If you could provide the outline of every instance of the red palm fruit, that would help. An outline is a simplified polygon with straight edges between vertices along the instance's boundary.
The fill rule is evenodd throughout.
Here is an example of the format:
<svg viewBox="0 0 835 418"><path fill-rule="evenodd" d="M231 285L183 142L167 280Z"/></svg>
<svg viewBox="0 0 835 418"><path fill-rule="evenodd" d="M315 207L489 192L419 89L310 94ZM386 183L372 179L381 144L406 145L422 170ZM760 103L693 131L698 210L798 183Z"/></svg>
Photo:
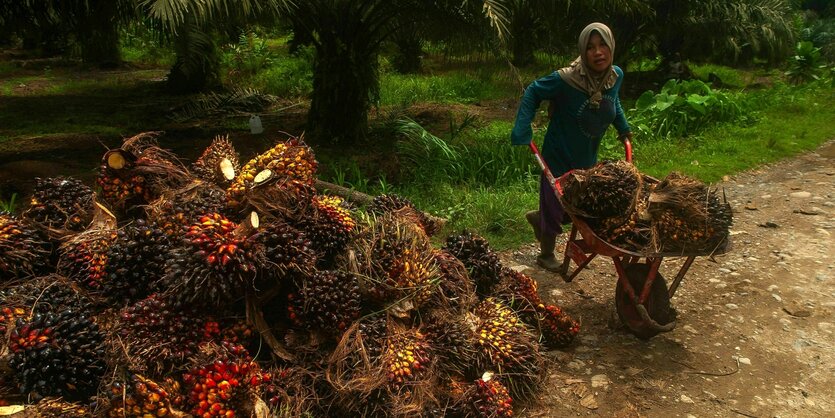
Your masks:
<svg viewBox="0 0 835 418"><path fill-rule="evenodd" d="M51 245L43 234L24 221L10 214L0 212L0 282L16 278L31 277L45 272L50 264L49 259L51 252Z"/></svg>
<svg viewBox="0 0 835 418"><path fill-rule="evenodd" d="M558 307L554 305L549 305L539 304L536 308L536 316L543 344L547 347L552 348L561 348L570 345L580 330L580 325Z"/></svg>

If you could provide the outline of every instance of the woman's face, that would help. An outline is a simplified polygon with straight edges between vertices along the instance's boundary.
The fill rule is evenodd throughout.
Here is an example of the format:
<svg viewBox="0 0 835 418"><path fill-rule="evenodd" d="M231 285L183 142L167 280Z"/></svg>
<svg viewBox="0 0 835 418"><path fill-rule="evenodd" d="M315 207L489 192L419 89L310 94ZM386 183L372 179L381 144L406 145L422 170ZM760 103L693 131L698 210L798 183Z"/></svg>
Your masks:
<svg viewBox="0 0 835 418"><path fill-rule="evenodd" d="M585 56L585 61L590 70L598 74L604 72L612 63L612 56L611 51L608 45L606 45L599 33L593 32L590 37L586 47Z"/></svg>

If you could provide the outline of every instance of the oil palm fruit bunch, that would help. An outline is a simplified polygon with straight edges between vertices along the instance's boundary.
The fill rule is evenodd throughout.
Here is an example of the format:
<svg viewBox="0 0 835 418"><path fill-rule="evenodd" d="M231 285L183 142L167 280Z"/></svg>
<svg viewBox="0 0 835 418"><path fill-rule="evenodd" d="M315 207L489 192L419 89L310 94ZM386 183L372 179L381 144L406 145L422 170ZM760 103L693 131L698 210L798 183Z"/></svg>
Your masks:
<svg viewBox="0 0 835 418"><path fill-rule="evenodd" d="M633 210L637 195L641 187L641 175L632 164L625 161L607 161L585 170L576 170L567 176L562 182L563 192L561 201L566 210L572 213L586 217L595 218L606 218L620 216Z"/></svg>
<svg viewBox="0 0 835 418"><path fill-rule="evenodd" d="M255 185L256 176L267 170L270 176L274 176L280 180L276 183L285 188L294 188L306 185L313 185L317 163L312 150L299 139L291 138L290 140L277 144L265 152L258 155L246 163L241 169L227 190L230 207L236 207L243 202L246 192Z"/></svg>
<svg viewBox="0 0 835 418"><path fill-rule="evenodd" d="M342 198L335 196L318 195L313 197L309 206L300 217L296 226L308 236L314 249L318 253L320 260L326 264L333 260L333 258L342 253L353 235L357 225L351 214L350 207Z"/></svg>
<svg viewBox="0 0 835 418"><path fill-rule="evenodd" d="M27 407L23 416L33 416L43 418L84 418L93 416L91 409L79 402L68 402L61 399L49 398L51 399L44 399L40 401L32 407Z"/></svg>
<svg viewBox="0 0 835 418"><path fill-rule="evenodd" d="M485 239L468 231L464 231L460 234L449 236L443 248L461 261L467 267L470 278L474 281L478 295L487 295L491 293L493 288L500 280L502 266L497 254L493 252Z"/></svg>
<svg viewBox="0 0 835 418"><path fill-rule="evenodd" d="M256 239L264 248L266 261L271 266L270 270L282 275L297 273L304 275L312 273L315 268L317 257L310 240L305 233L282 221L275 221L267 224L257 234Z"/></svg>
<svg viewBox="0 0 835 418"><path fill-rule="evenodd" d="M83 233L73 238L61 246L61 253L57 267L58 273L64 275L88 290L100 290L107 276L106 269L108 262L108 255L111 244L116 240L118 235L115 231L100 230Z"/></svg>
<svg viewBox="0 0 835 418"><path fill-rule="evenodd" d="M172 296L185 303L218 304L229 300L241 294L255 277L258 267L264 266L264 250L251 235L254 225L246 224L236 224L217 212L201 216L189 229L183 239L183 245L177 248L171 253L162 284Z"/></svg>
<svg viewBox="0 0 835 418"><path fill-rule="evenodd" d="M377 214L391 213L404 219L412 220L417 225L430 237L434 235L440 228L438 224L423 212L417 209L411 201L395 194L384 194L375 197L369 206L370 212Z"/></svg>
<svg viewBox="0 0 835 418"><path fill-rule="evenodd" d="M384 345L388 332L387 318L383 315L375 315L360 320L358 327L358 334L362 341L362 345L366 350L368 355L368 359L375 362L383 355Z"/></svg>
<svg viewBox="0 0 835 418"><path fill-rule="evenodd" d="M243 411L251 410L250 406L253 397L259 394L264 384L270 382L271 375L262 371L258 363L254 362L243 347L225 344L223 346L211 349L195 358L189 371L183 375L184 388L187 394L187 404L192 414L199 417L225 417L246 416Z"/></svg>
<svg viewBox="0 0 835 418"><path fill-rule="evenodd" d="M150 202L153 198L149 184L146 184L146 177L135 170L138 158L131 152L117 148L106 153L103 158L96 181L101 190L100 196L113 208L125 209Z"/></svg>
<svg viewBox="0 0 835 418"><path fill-rule="evenodd" d="M226 206L226 195L224 190L213 184L200 181L194 181L182 188L166 192L146 208L149 219L153 220L170 236L176 239L182 236L189 227L203 215L211 213L220 213Z"/></svg>
<svg viewBox="0 0 835 418"><path fill-rule="evenodd" d="M180 384L170 379L161 384L139 374L132 373L123 381L116 381L111 386L110 408L107 412L107 418L172 418L185 416L184 414L176 409L177 403L183 397L179 394Z"/></svg>
<svg viewBox="0 0 835 418"><path fill-rule="evenodd" d="M68 177L36 178L36 184L27 209L22 216L31 222L42 226L49 230L63 230L75 232L80 232L89 225L93 217L93 203L94 191L79 180Z"/></svg>
<svg viewBox="0 0 835 418"><path fill-rule="evenodd" d="M335 270L322 270L316 272L302 282L297 293L288 295L289 316L292 321L303 324L311 328L338 334L345 331L353 322L359 318L361 309L361 297L358 278L353 274L345 271Z"/></svg>
<svg viewBox="0 0 835 418"><path fill-rule="evenodd" d="M562 348L570 345L580 330L580 325L560 308L554 305L539 304L536 308L536 315L543 345L549 348Z"/></svg>
<svg viewBox="0 0 835 418"><path fill-rule="evenodd" d="M392 334L386 339L383 357L383 364L389 384L394 388L412 385L428 377L431 363L431 350L428 342L423 334L416 329L409 329Z"/></svg>
<svg viewBox="0 0 835 418"><path fill-rule="evenodd" d="M472 366L477 353L475 349L475 335L467 322L459 316L445 311L430 314L423 323L424 332L434 351L445 371L449 371L457 375L464 375Z"/></svg>
<svg viewBox="0 0 835 418"><path fill-rule="evenodd" d="M175 155L159 147L156 141L157 133L141 133L124 141L120 148L113 149L104 154L97 179L97 183L102 189L101 196L114 208L126 210L152 202L165 190L178 189L189 183L192 178L185 167L180 164Z"/></svg>
<svg viewBox="0 0 835 418"><path fill-rule="evenodd" d="M492 373L487 372L479 379L474 382L471 386L467 388L461 399L466 407L462 408L465 411L464 416L471 417L513 417L513 411L512 405L513 401L508 390L499 380L494 377Z"/></svg>
<svg viewBox="0 0 835 418"><path fill-rule="evenodd" d="M600 219L590 219L589 224L596 234L608 242L625 249L641 253L651 239L651 230L650 217L647 211L649 197L654 185L646 181L642 181L642 190L637 199L634 210L618 216Z"/></svg>
<svg viewBox="0 0 835 418"><path fill-rule="evenodd" d="M0 280L5 281L12 279L28 277L44 273L48 266L51 253L51 246L46 237L38 230L32 227L25 221L5 212L0 212Z"/></svg>
<svg viewBox="0 0 835 418"><path fill-rule="evenodd" d="M123 309L120 313L117 329L125 350L129 358L141 359L144 367L156 374L176 368L186 359L197 353L199 345L213 335L206 332L207 319L189 307L158 294L154 294Z"/></svg>
<svg viewBox="0 0 835 418"><path fill-rule="evenodd" d="M453 309L467 309L473 305L477 300L474 284L470 278L466 266L457 258L445 250L435 249L433 251L435 264L438 266L438 274L440 278L437 292L435 292L432 303L436 306L447 306Z"/></svg>
<svg viewBox="0 0 835 418"><path fill-rule="evenodd" d="M169 236L154 222L138 219L132 223L125 226L117 231L117 236L108 249L105 271L106 275L102 288L103 295L114 302L124 304L145 298L157 289L157 281L164 275L166 262L171 244Z"/></svg>
<svg viewBox="0 0 835 418"><path fill-rule="evenodd" d="M235 345L241 345L251 353L257 353L261 342L261 337L257 330L243 318L227 318L218 323L209 320L204 327L204 338L213 340L218 343L226 342ZM211 329L211 324L217 324L217 329Z"/></svg>
<svg viewBox="0 0 835 418"><path fill-rule="evenodd" d="M518 313L532 313L538 305L543 304L537 292L537 282L529 276L506 267L501 268L501 280L494 290L496 297L502 300Z"/></svg>
<svg viewBox="0 0 835 418"><path fill-rule="evenodd" d="M671 251L692 250L707 251L714 250L726 241L732 221L732 211L724 196L720 198L717 191L697 180L674 172L663 179L654 189L649 198L648 212L652 220L653 243L657 251Z"/></svg>
<svg viewBox="0 0 835 418"><path fill-rule="evenodd" d="M46 396L60 396L68 400L85 400L96 393L100 379L105 370L105 350L103 336L96 323L78 311L67 308L54 313L37 313L30 318L19 318L11 334L9 347L11 354L10 365L14 372L22 393L27 393L36 398Z"/></svg>
<svg viewBox="0 0 835 418"><path fill-rule="evenodd" d="M536 356L535 347L524 324L513 310L503 302L493 298L487 298L475 307L473 320L476 337L475 347L479 350L479 365L483 368L497 368L502 373L508 373L514 371L521 371L527 368L532 358Z"/></svg>
<svg viewBox="0 0 835 418"><path fill-rule="evenodd" d="M239 156L228 136L217 135L212 142L192 165L191 170L197 178L210 183L225 187L229 185L236 175L240 170Z"/></svg>
<svg viewBox="0 0 835 418"><path fill-rule="evenodd" d="M7 307L25 307L27 312L46 313L54 313L66 308L88 311L92 302L84 293L79 291L73 284L64 277L53 274L25 281L18 285L0 291L0 306Z"/></svg>
<svg viewBox="0 0 835 418"><path fill-rule="evenodd" d="M364 283L364 289L370 299L382 304L396 300L407 299L418 305L426 301L432 294L440 280L429 240L426 235L391 215L383 215L368 220L352 244L352 249L356 254L360 272L368 283Z"/></svg>

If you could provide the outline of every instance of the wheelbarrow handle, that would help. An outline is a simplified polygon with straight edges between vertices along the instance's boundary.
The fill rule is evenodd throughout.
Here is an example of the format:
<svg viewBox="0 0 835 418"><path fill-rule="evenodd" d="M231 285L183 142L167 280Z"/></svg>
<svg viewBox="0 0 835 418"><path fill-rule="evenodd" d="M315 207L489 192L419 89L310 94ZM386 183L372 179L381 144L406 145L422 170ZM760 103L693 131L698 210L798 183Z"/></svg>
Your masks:
<svg viewBox="0 0 835 418"><path fill-rule="evenodd" d="M542 156L535 143L532 140L529 144L529 146L534 155L537 162L547 179L549 184L554 189L558 196L562 196L563 192L559 181L554 176L545 162Z"/></svg>
<svg viewBox="0 0 835 418"><path fill-rule="evenodd" d="M631 164L633 160L632 155L632 145L629 139L625 138L622 140L625 150L625 160Z"/></svg>

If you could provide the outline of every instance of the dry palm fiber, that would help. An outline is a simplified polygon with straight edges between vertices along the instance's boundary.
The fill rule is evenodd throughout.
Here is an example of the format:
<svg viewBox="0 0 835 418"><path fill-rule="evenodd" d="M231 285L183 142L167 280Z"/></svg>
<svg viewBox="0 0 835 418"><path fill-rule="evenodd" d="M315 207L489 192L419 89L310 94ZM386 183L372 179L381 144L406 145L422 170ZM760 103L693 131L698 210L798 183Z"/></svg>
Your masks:
<svg viewBox="0 0 835 418"><path fill-rule="evenodd" d="M0 283L16 278L24 278L46 273L49 269L52 247L47 238L42 232L32 226L26 221L8 213L0 212Z"/></svg>
<svg viewBox="0 0 835 418"><path fill-rule="evenodd" d="M607 218L624 215L632 211L638 198L642 180L640 173L631 163L624 161L606 161L584 170L575 170L566 176L561 183L563 188L563 193L560 199L565 209L570 213L588 218Z"/></svg>
<svg viewBox="0 0 835 418"><path fill-rule="evenodd" d="M240 170L239 156L233 145L229 139L228 135L224 136L218 135L213 139L212 143L208 146L197 160L192 164L191 169L197 178L210 183L226 188Z"/></svg>
<svg viewBox="0 0 835 418"><path fill-rule="evenodd" d="M170 236L176 238L181 236L193 223L198 221L200 216L212 213L218 213L224 210L226 202L226 194L224 190L214 184L199 180L193 180L181 188L166 190L155 200L148 205L145 210L149 219L154 221Z"/></svg>
<svg viewBox="0 0 835 418"><path fill-rule="evenodd" d="M330 391L322 372L310 370L300 366L278 367L270 369L269 373L272 377L269 383L265 385L262 397L270 409L270 417L279 418L293 418L305 416L328 416L326 408L328 400L326 396Z"/></svg>
<svg viewBox="0 0 835 418"><path fill-rule="evenodd" d="M422 212L418 210L410 200L394 194L383 194L375 197L369 206L369 210L374 214L394 213L401 217L414 223L420 227L428 236L432 236L440 229L439 225Z"/></svg>
<svg viewBox="0 0 835 418"><path fill-rule="evenodd" d="M28 220L34 225L44 230L54 239L59 239L67 235L84 230L92 221L94 213L94 193L91 188L85 185L79 180L69 177L56 177L44 179L37 178L33 194L30 198L28 209L21 216Z"/></svg>
<svg viewBox="0 0 835 418"><path fill-rule="evenodd" d="M436 392L437 388L434 351L426 337L419 329L407 327L397 322L378 315L357 322L345 333L328 361L327 377L335 393L335 404L339 406L341 413L353 416L402 416L418 414L431 404L437 404Z"/></svg>
<svg viewBox="0 0 835 418"><path fill-rule="evenodd" d="M713 189L698 180L674 172L665 177L654 189L649 198L648 211L652 220L652 247L655 252L686 251L714 251L726 243L732 221L732 211L724 196L720 197L717 189Z"/></svg>
<svg viewBox="0 0 835 418"><path fill-rule="evenodd" d="M497 255L490 247L489 243L482 237L469 231L464 231L460 234L448 236L443 249L462 261L467 268L470 276L475 285L477 293L481 296L491 294L494 286L499 282L502 265Z"/></svg>
<svg viewBox="0 0 835 418"><path fill-rule="evenodd" d="M382 215L378 217L370 217L365 220L350 247L350 252L354 256L362 290L368 299L382 305L404 301L408 302L415 306L419 306L428 300L436 290L440 279L431 244L424 233L399 219L390 215Z"/></svg>
<svg viewBox="0 0 835 418"><path fill-rule="evenodd" d="M68 402L59 398L48 398L42 400L36 404L31 406L26 406L24 417L57 418L84 418L92 416L90 408L81 402Z"/></svg>

